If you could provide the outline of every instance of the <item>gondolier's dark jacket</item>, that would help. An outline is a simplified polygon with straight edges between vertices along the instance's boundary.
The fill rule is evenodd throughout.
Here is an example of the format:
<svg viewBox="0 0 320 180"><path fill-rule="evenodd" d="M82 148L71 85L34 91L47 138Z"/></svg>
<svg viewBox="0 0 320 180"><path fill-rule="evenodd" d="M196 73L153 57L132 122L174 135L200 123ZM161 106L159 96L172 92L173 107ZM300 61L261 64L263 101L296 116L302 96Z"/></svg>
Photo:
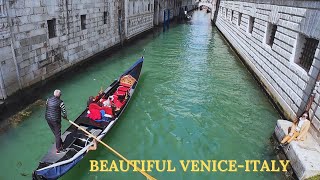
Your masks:
<svg viewBox="0 0 320 180"><path fill-rule="evenodd" d="M49 98L48 97L46 104L46 108L45 119L48 121L61 121L61 112L64 117L68 116L67 115L67 114L64 103L63 102L61 99L54 96L53 96Z"/></svg>

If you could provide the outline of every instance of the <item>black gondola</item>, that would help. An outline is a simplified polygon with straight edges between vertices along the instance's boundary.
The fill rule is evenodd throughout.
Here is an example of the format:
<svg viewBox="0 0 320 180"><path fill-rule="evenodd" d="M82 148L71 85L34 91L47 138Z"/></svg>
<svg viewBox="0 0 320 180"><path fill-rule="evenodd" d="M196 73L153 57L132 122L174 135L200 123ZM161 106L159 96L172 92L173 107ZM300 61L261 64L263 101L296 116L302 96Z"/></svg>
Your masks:
<svg viewBox="0 0 320 180"><path fill-rule="evenodd" d="M34 180L51 179L56 179L62 176L78 163L87 153L89 147L93 145L93 139L86 136L84 132L80 130L76 127L72 125L70 125L61 137L64 142L62 147L67 150L65 153L60 154L56 154L55 144L52 145L48 152L41 160L37 169L33 172L32 176ZM142 57L124 73L109 86L105 90L100 96L99 98L108 97L118 92L121 86L126 88L126 96L125 100L120 108L116 113L114 117L108 121L97 122L88 118L87 116L88 106L74 122L94 135L101 140L108 132L111 128L117 121L120 116L123 112L132 96L136 87L138 83L144 59ZM126 77L129 83L123 84Z"/></svg>

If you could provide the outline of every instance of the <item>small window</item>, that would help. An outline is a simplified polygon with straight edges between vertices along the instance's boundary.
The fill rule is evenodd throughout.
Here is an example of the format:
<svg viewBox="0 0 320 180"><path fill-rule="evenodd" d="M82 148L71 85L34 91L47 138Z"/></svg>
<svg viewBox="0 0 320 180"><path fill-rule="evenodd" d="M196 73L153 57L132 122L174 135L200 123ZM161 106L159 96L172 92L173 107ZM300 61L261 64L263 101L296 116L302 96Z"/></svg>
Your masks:
<svg viewBox="0 0 320 180"><path fill-rule="evenodd" d="M267 44L272 47L272 46L274 42L275 35L277 30L277 25L271 24L273 23L268 23L266 33L266 44Z"/></svg>
<svg viewBox="0 0 320 180"><path fill-rule="evenodd" d="M51 20L49 20L47 21L48 27L49 38L53 38L56 37L56 19L54 18Z"/></svg>
<svg viewBox="0 0 320 180"><path fill-rule="evenodd" d="M227 14L228 10L229 9L225 8L225 18L227 18Z"/></svg>
<svg viewBox="0 0 320 180"><path fill-rule="evenodd" d="M242 13L239 12L238 15L238 26L242 25L241 24Z"/></svg>
<svg viewBox="0 0 320 180"><path fill-rule="evenodd" d="M299 44L297 44L297 48L301 48L297 50L298 52L299 58L297 63L306 70L309 71L310 68L313 62L313 61L317 47L319 43L319 40L311 38L309 38L301 34L298 36L301 36L297 39L297 43L300 43L300 47ZM302 53L300 54L299 53L300 51Z"/></svg>
<svg viewBox="0 0 320 180"><path fill-rule="evenodd" d="M250 16L249 17L248 31L251 35L253 30L254 24L254 22L255 18Z"/></svg>
<svg viewBox="0 0 320 180"><path fill-rule="evenodd" d="M150 4L148 4L148 11L150 11Z"/></svg>
<svg viewBox="0 0 320 180"><path fill-rule="evenodd" d="M133 14L135 14L135 0L133 3Z"/></svg>
<svg viewBox="0 0 320 180"><path fill-rule="evenodd" d="M81 15L81 30L87 29L86 28L86 15Z"/></svg>
<svg viewBox="0 0 320 180"><path fill-rule="evenodd" d="M103 18L104 24L107 24L108 14L108 12L104 12L103 14Z"/></svg>
<svg viewBox="0 0 320 180"><path fill-rule="evenodd" d="M232 23L233 17L233 10L231 10L230 22L231 21Z"/></svg>

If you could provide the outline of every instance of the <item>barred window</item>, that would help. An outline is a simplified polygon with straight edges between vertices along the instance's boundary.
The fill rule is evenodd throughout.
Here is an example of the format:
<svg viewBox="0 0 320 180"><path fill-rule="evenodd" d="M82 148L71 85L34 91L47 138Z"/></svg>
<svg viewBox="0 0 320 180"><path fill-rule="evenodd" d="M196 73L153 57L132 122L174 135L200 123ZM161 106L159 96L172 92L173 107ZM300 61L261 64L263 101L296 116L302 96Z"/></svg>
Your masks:
<svg viewBox="0 0 320 180"><path fill-rule="evenodd" d="M86 28L86 15L81 15L81 30L87 29Z"/></svg>
<svg viewBox="0 0 320 180"><path fill-rule="evenodd" d="M301 53L299 58L299 62L298 64L306 70L309 71L310 68L312 64L315 54L317 47L319 43L319 40L311 38L306 37L302 35L301 34L302 38L301 36L302 40L303 38L306 40L302 41L305 43L302 46Z"/></svg>
<svg viewBox="0 0 320 180"><path fill-rule="evenodd" d="M56 19L54 18L51 20L49 20L47 21L48 29L49 38L53 38L56 37Z"/></svg>
<svg viewBox="0 0 320 180"><path fill-rule="evenodd" d="M238 26L242 25L241 24L242 13L239 12L238 15Z"/></svg>
<svg viewBox="0 0 320 180"><path fill-rule="evenodd" d="M250 16L249 17L249 21L248 28L248 32L251 34L253 30L254 24L254 22L255 18Z"/></svg>
<svg viewBox="0 0 320 180"><path fill-rule="evenodd" d="M270 23L268 23L266 33L266 44L267 44L272 47L272 46L274 42L275 34L277 30L277 25Z"/></svg>
<svg viewBox="0 0 320 180"><path fill-rule="evenodd" d="M229 9L225 8L225 18L227 18L227 14L228 10Z"/></svg>

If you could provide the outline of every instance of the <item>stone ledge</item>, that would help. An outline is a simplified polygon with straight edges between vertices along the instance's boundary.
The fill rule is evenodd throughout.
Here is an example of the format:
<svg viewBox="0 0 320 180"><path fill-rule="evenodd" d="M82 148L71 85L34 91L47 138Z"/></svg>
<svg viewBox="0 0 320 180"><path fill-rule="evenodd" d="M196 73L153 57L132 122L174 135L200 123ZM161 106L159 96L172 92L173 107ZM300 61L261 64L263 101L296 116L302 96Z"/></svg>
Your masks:
<svg viewBox="0 0 320 180"><path fill-rule="evenodd" d="M320 174L320 146L318 142L314 139L309 132L305 141L293 141L283 149L293 168L296 174L299 179L306 179ZM284 136L288 134L288 129L292 124L292 122L285 120L278 120L275 129L275 133L278 140L281 141Z"/></svg>

